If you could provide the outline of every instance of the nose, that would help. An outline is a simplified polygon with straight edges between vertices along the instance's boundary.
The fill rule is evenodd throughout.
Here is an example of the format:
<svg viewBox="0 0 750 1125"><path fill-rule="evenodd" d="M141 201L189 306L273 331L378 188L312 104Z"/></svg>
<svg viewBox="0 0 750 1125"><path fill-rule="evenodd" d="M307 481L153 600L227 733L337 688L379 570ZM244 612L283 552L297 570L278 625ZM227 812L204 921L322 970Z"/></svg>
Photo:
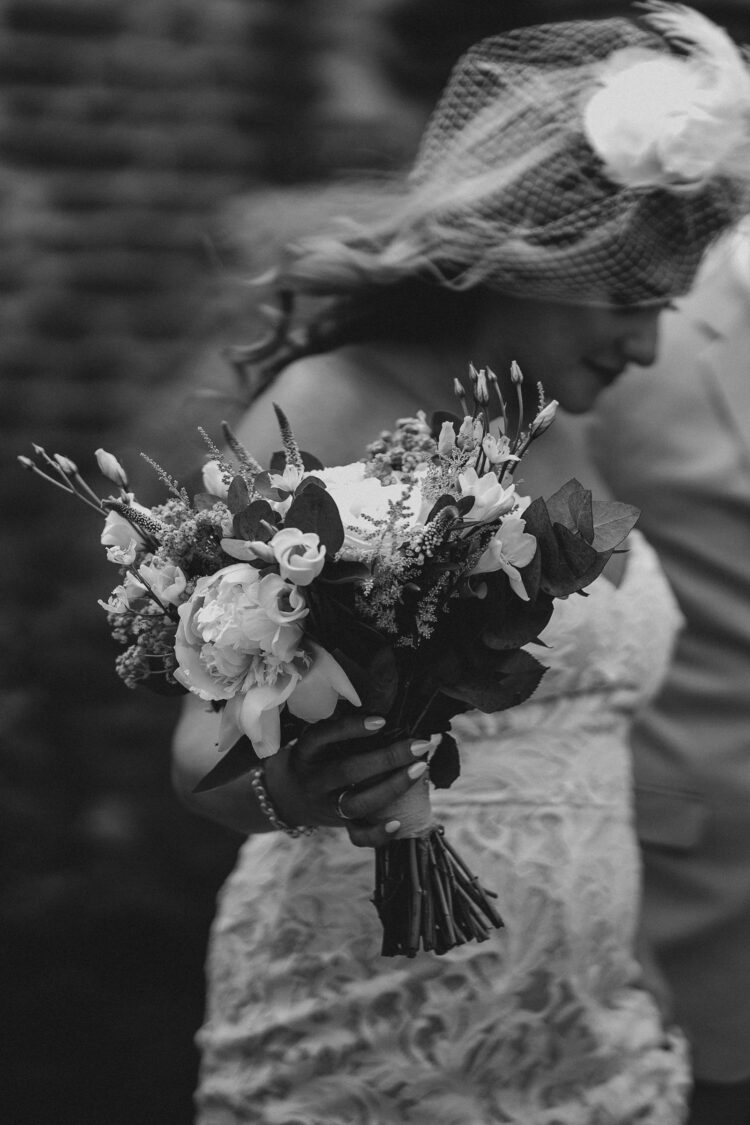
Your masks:
<svg viewBox="0 0 750 1125"><path fill-rule="evenodd" d="M629 320L626 333L622 341L623 355L627 362L643 366L651 366L656 360L658 355L659 335L659 322L663 309L659 308L652 310L643 310L633 315Z"/></svg>

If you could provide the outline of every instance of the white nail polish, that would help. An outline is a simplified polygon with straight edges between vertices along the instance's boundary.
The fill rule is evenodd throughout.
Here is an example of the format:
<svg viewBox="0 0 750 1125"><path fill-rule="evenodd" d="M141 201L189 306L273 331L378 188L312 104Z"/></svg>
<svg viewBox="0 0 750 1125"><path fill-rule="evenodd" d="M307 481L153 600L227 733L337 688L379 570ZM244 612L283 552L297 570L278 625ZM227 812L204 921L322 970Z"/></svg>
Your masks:
<svg viewBox="0 0 750 1125"><path fill-rule="evenodd" d="M407 771L408 776L412 779L416 779L422 776L428 768L426 762L420 761L409 767Z"/></svg>
<svg viewBox="0 0 750 1125"><path fill-rule="evenodd" d="M372 731L380 729L384 726L386 722L385 718L374 716L365 719L363 722L365 729Z"/></svg>
<svg viewBox="0 0 750 1125"><path fill-rule="evenodd" d="M433 745L431 741L425 740L416 740L411 743L411 753L415 756L420 756L426 753Z"/></svg>
<svg viewBox="0 0 750 1125"><path fill-rule="evenodd" d="M398 820L391 820L384 825L384 829L388 834L392 834L396 832L401 826L401 822Z"/></svg>

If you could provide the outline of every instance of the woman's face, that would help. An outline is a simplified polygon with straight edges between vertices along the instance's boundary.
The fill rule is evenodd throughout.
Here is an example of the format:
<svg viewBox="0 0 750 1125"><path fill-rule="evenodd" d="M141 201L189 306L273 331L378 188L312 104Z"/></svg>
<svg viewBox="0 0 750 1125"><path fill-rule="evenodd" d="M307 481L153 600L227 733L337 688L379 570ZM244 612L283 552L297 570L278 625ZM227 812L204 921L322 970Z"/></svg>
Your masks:
<svg viewBox="0 0 750 1125"><path fill-rule="evenodd" d="M494 295L487 329L498 345L501 366L493 368L498 372L514 358L518 363L528 384L542 383L548 398L556 398L563 409L576 414L589 410L601 392L620 376L629 364L650 365L656 360L658 349L658 321L667 304L625 307L616 305L586 306Z"/></svg>

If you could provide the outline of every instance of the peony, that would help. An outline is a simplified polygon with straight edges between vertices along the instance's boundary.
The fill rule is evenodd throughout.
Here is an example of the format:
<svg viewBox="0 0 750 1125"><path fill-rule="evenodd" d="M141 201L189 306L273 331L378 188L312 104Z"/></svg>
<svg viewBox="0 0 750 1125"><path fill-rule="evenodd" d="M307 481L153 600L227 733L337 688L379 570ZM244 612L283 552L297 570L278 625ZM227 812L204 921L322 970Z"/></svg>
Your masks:
<svg viewBox="0 0 750 1125"><path fill-rule="evenodd" d="M270 541L269 545L279 566L281 578L300 586L308 586L323 568L325 562L326 548L321 544L319 536L313 532L306 533L294 527L279 530Z"/></svg>
<svg viewBox="0 0 750 1125"><path fill-rule="evenodd" d="M474 468L469 467L459 474L459 483L462 497L469 496L474 497L474 505L463 518L468 522L488 522L511 510L517 501L514 485L503 487L493 472L488 472L480 477Z"/></svg>
<svg viewBox="0 0 750 1125"><path fill-rule="evenodd" d="M487 573L502 570L508 575L511 587L522 600L529 601L518 567L529 565L536 550L537 542L534 536L526 532L524 520L517 516L507 516L480 558L473 570L473 574Z"/></svg>
<svg viewBox="0 0 750 1125"><path fill-rule="evenodd" d="M259 666L253 664L253 657L262 656L270 669L290 662L297 653L303 630L300 623L308 611L299 590L273 573L261 578L258 571L247 563L237 563L198 580L193 596L178 609L180 619L175 640L175 653L178 664L176 678L188 689L206 700L226 700L259 679Z"/></svg>

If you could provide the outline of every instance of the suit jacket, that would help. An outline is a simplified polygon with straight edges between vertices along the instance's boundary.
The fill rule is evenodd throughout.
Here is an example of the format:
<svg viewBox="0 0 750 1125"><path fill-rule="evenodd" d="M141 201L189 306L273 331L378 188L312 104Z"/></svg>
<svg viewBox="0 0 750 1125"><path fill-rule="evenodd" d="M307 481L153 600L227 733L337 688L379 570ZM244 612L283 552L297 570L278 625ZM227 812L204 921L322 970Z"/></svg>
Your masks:
<svg viewBox="0 0 750 1125"><path fill-rule="evenodd" d="M644 862L644 925L674 993L676 1016L692 1040L695 1074L705 1080L736 1081L750 1077L750 287L727 259L702 279L676 312L664 314L660 357L655 367L630 371L603 396L596 413L593 437L595 460L617 496L642 508L639 526L657 549L687 621L664 689L636 727L633 740L637 823Z"/></svg>

